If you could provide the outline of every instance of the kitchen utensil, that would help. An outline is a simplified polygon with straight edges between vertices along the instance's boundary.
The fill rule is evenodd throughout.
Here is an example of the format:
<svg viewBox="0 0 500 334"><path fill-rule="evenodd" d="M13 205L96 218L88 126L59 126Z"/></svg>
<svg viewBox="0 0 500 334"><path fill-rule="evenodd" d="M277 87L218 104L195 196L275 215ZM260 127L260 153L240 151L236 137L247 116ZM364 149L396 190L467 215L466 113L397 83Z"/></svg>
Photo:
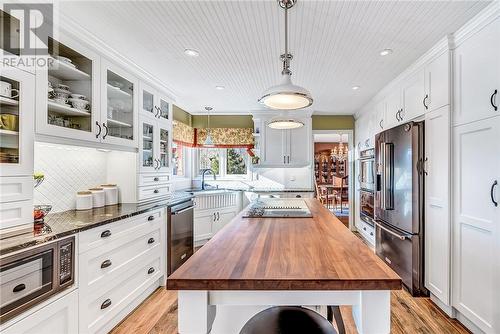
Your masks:
<svg viewBox="0 0 500 334"><path fill-rule="evenodd" d="M35 205L34 208L33 214L34 218L34 222L39 222L43 221L45 216L51 211L52 207L51 205Z"/></svg>
<svg viewBox="0 0 500 334"><path fill-rule="evenodd" d="M13 89L11 83L10 83L6 81L0 81L0 95L4 97L11 98L15 98L19 96L19 92L17 89Z"/></svg>
<svg viewBox="0 0 500 334"><path fill-rule="evenodd" d="M96 208L105 206L105 194L103 188L99 187L95 187L97 188L91 188L88 190L92 193L92 197L93 207Z"/></svg>
<svg viewBox="0 0 500 334"><path fill-rule="evenodd" d="M6 114L0 114L0 129L8 130L13 131L18 131L19 120L18 115Z"/></svg>
<svg viewBox="0 0 500 334"><path fill-rule="evenodd" d="M116 184L102 184L101 187L103 188L105 195L105 205L113 205L118 204L118 188Z"/></svg>
<svg viewBox="0 0 500 334"><path fill-rule="evenodd" d="M93 208L93 196L91 191L79 191L81 192L77 192L76 199L76 210L88 210Z"/></svg>

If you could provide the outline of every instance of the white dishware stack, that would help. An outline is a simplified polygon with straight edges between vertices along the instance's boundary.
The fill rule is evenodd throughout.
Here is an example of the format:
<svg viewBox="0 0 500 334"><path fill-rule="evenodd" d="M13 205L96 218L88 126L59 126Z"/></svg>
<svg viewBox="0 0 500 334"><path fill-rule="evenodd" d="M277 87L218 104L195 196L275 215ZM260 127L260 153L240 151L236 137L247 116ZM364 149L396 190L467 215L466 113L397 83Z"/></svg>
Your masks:
<svg viewBox="0 0 500 334"><path fill-rule="evenodd" d="M91 191L79 191L81 192L77 192L76 199L76 210L88 210L93 208L93 196Z"/></svg>
<svg viewBox="0 0 500 334"><path fill-rule="evenodd" d="M105 193L103 189L104 188L98 187L94 188L90 188L89 190L92 194L93 208L97 208L105 206Z"/></svg>
<svg viewBox="0 0 500 334"><path fill-rule="evenodd" d="M118 188L116 184L102 184L101 187L103 188L105 196L105 204L106 206L110 205L114 205L118 204Z"/></svg>

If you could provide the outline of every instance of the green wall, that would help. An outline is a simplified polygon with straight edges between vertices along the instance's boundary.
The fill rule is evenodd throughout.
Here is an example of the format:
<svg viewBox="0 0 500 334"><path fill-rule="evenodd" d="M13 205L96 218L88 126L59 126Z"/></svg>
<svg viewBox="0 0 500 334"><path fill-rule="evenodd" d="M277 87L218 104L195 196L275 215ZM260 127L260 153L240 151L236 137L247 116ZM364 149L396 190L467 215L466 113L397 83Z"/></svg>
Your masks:
<svg viewBox="0 0 500 334"><path fill-rule="evenodd" d="M254 124L251 115L215 115L210 117L210 128L253 128ZM195 128L205 128L208 126L207 121L207 115L192 115L192 126Z"/></svg>
<svg viewBox="0 0 500 334"><path fill-rule="evenodd" d="M173 119L179 122L181 122L190 126L192 126L192 115L175 105L173 105Z"/></svg>
<svg viewBox="0 0 500 334"><path fill-rule="evenodd" d="M312 130L345 130L354 129L354 125L355 121L353 115L312 115Z"/></svg>

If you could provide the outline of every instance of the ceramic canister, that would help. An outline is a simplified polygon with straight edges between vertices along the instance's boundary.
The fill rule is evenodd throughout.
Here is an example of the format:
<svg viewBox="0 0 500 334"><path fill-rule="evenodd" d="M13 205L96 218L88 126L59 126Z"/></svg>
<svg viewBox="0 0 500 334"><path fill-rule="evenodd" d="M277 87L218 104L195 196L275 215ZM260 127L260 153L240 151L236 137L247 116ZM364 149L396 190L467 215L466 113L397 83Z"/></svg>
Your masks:
<svg viewBox="0 0 500 334"><path fill-rule="evenodd" d="M118 188L116 184L102 184L101 187L103 188L105 195L105 205L114 205L118 204Z"/></svg>
<svg viewBox="0 0 500 334"><path fill-rule="evenodd" d="M97 188L90 188L89 191L91 191L92 195L93 205L94 208L97 208L105 206L105 194L103 188L99 187L95 187Z"/></svg>
<svg viewBox="0 0 500 334"><path fill-rule="evenodd" d="M77 192L76 199L76 210L88 210L93 208L93 199L92 192L90 191L79 191L81 192Z"/></svg>

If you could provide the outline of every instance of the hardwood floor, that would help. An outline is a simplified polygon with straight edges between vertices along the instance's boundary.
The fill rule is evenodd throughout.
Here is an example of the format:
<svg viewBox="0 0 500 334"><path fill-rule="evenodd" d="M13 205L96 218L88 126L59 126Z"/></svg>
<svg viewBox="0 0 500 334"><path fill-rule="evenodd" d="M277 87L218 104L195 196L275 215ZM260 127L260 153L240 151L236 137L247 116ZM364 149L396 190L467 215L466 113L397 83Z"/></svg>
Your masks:
<svg viewBox="0 0 500 334"><path fill-rule="evenodd" d="M429 334L471 333L457 321L449 318L443 313L427 298L414 298L405 290L391 292L391 333L398 334L416 333ZM112 334L177 334L177 292L159 288L143 303L119 325L113 329ZM356 334L357 332L351 312L351 307L341 307L341 310L347 334Z"/></svg>

